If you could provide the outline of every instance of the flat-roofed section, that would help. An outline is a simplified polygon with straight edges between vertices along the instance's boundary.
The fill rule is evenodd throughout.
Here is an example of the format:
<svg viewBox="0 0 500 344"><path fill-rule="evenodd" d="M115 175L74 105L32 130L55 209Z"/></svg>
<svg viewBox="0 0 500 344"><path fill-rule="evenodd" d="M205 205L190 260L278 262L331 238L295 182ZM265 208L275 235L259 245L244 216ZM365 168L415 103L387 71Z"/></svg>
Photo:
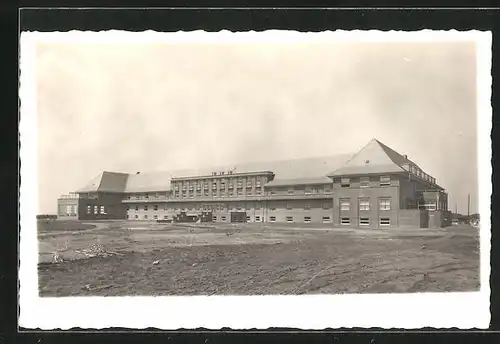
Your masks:
<svg viewBox="0 0 500 344"><path fill-rule="evenodd" d="M228 177L237 177L256 176L267 175L271 176L275 174L271 171L267 171L245 172L238 172L234 173L230 171L228 172L214 172L208 175L189 176L181 177L174 177L170 180L175 181L183 181L203 179L221 178Z"/></svg>
<svg viewBox="0 0 500 344"><path fill-rule="evenodd" d="M276 179L265 184L265 187L292 186L297 185L315 185L332 184L333 182L331 178L325 177L318 177L314 178L310 178L294 178L280 179Z"/></svg>

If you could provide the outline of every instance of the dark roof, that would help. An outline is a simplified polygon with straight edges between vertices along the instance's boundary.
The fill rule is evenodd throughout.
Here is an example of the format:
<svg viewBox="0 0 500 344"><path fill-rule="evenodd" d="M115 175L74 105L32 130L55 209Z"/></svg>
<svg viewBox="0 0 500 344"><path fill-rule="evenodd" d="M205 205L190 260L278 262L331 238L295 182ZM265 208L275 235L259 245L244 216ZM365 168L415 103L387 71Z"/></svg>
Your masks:
<svg viewBox="0 0 500 344"><path fill-rule="evenodd" d="M91 192L102 192L119 193L124 192L125 187L127 182L128 174L123 173L113 172L104 171L94 178L84 187L76 191L80 193Z"/></svg>

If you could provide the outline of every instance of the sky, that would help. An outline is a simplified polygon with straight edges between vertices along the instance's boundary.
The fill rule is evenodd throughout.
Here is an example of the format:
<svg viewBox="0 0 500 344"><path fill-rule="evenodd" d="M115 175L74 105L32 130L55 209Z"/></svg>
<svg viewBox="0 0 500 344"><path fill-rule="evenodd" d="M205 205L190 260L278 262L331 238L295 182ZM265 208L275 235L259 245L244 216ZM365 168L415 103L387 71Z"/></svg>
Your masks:
<svg viewBox="0 0 500 344"><path fill-rule="evenodd" d="M301 43L295 44L121 44L109 45L38 43L36 55L36 67L38 174L38 213L56 214L58 196L80 188L103 170L125 172L189 169L242 163L355 153L373 138L404 154L431 175L448 191L450 211L457 205L459 212L467 213L467 195L471 193L471 213L478 212L476 106L476 52L474 42L398 43Z"/></svg>

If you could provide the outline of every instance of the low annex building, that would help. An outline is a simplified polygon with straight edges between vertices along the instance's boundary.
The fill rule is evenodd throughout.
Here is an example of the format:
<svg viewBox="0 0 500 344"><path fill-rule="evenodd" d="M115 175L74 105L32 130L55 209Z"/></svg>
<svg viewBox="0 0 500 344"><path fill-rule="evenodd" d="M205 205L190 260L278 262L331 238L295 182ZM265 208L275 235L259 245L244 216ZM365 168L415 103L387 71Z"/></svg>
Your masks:
<svg viewBox="0 0 500 344"><path fill-rule="evenodd" d="M113 172L103 172L84 187L69 195L61 196L58 200L58 217L64 219L97 220L124 219L135 220L171 220L182 217L217 222L253 222L315 224L322 223L334 226L377 228L404 227L441 227L449 224L450 218L445 190L437 184L435 178L426 173L415 163L374 138L354 156L337 156L321 158L301 159L255 164L243 164L221 172L198 171L197 173L159 172L130 174Z"/></svg>

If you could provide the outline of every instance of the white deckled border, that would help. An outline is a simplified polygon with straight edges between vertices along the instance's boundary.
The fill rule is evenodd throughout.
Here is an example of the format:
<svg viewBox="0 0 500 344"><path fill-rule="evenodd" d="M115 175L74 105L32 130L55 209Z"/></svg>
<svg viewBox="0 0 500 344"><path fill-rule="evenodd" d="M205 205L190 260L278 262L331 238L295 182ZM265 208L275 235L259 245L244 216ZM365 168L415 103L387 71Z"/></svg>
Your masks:
<svg viewBox="0 0 500 344"><path fill-rule="evenodd" d="M208 33L203 31L164 33L150 31L136 33L120 31L82 32L77 31L44 33L26 32L21 34L20 66L21 70L20 108L21 162L20 210L21 225L20 252L20 309L19 326L33 329L67 329L75 327L97 329L110 327L176 329L204 328L261 329L280 327L307 329L342 328L398 328L415 329L424 327L445 328L488 328L490 319L490 224L491 168L491 33L475 31L437 31L425 30L412 32L396 31L329 31L318 33L270 30L263 32L229 32ZM328 42L422 42L477 41L477 62L479 203L481 219L480 241L481 271L481 288L480 292L452 293L354 295L266 296L116 297L39 298L37 273L38 251L36 229L37 197L36 95L35 88L35 51L37 43L106 44L150 44L154 43L177 44L243 44L260 43L279 44L320 43Z"/></svg>

